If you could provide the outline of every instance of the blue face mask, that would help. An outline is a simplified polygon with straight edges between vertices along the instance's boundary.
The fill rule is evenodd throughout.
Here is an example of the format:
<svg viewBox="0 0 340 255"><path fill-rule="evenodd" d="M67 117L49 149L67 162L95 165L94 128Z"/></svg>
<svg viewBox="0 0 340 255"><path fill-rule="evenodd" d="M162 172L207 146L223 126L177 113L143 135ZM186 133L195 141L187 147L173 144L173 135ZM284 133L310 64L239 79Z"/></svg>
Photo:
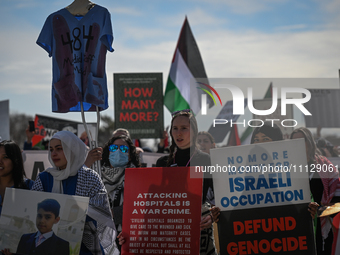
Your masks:
<svg viewBox="0 0 340 255"><path fill-rule="evenodd" d="M121 152L118 148L118 150L109 154L109 159L111 166L116 167L122 167L126 166L129 161L128 153L125 153Z"/></svg>

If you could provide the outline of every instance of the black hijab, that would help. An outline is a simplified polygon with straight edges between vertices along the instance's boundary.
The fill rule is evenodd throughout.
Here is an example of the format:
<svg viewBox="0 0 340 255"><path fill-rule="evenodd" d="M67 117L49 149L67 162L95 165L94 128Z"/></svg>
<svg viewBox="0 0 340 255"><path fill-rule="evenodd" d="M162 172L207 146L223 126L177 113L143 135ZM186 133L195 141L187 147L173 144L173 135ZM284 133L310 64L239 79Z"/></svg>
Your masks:
<svg viewBox="0 0 340 255"><path fill-rule="evenodd" d="M259 133L262 133L269 137L274 141L278 141L283 140L283 135L281 130L278 125L275 124L270 121L265 121L263 126L259 127L256 127L253 132L251 139L251 144L253 144L254 143L255 135Z"/></svg>

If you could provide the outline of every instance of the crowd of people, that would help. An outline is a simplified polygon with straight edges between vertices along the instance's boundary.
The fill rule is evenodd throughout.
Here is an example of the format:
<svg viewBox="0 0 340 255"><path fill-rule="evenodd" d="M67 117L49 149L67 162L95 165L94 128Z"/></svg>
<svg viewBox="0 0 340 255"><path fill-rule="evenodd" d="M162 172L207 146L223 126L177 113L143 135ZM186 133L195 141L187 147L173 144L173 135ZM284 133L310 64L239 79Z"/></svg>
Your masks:
<svg viewBox="0 0 340 255"><path fill-rule="evenodd" d="M122 235L122 226L124 195L125 168L141 167L139 154L144 150L135 146L128 131L124 129L118 129L113 132L112 136L103 147L99 147L89 150L84 142L70 131L60 131L53 135L48 144L48 158L52 166L39 174L34 182L26 177L23 164L21 149L14 141L1 141L0 148L0 215L6 187L89 197L89 206L80 249L80 254L118 254L127 237ZM205 131L200 131L193 112L189 109L173 113L171 122L170 133L171 142L166 147L167 131L158 147L158 151L167 153L156 161L156 167L170 167L207 166L211 165L210 156L210 150L216 146L213 136ZM315 220L317 254L331 254L333 240L332 227L329 220L317 217L319 213L319 206L331 205L340 201L340 188L339 173L335 172L323 172L310 174L310 190L312 202L308 209ZM207 205L211 206L211 213L202 216L200 224L201 233L200 254L217 254L213 232L213 222L219 222L220 209L215 206L213 182L212 178L203 178L202 208ZM307 160L309 167L313 164L331 165L326 156L336 156L336 153L332 154L329 143L321 140L315 141L311 132L306 128L298 128L292 132L290 139L303 138L305 142ZM263 126L254 129L251 139L251 144L270 142L283 140L283 136L279 127L272 123L265 122ZM24 146L25 149L32 149L31 141L34 133L26 130L28 139ZM100 175L90 168L96 160L101 162ZM5 249L1 252L7 255L16 252ZM46 234L38 231L35 238ZM327 149L329 154L325 154L321 149Z"/></svg>

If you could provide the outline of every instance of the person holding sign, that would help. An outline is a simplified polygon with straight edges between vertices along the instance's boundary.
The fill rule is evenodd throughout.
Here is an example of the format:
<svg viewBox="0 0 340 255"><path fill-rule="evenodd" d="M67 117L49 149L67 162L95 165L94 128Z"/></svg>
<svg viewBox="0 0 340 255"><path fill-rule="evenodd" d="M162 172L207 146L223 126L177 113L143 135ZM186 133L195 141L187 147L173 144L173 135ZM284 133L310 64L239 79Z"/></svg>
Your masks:
<svg viewBox="0 0 340 255"><path fill-rule="evenodd" d="M136 148L133 144L131 139L126 136L121 135L110 138L103 148L103 155L101 163L101 170L103 182L108 193L110 202L110 207L112 211L117 231L121 232L122 230L123 202L124 196L125 168L131 168L140 167L139 157L137 153ZM121 249L121 245L118 244L118 239L116 239L118 246L119 250Z"/></svg>
<svg viewBox="0 0 340 255"><path fill-rule="evenodd" d="M172 143L170 147L170 154L162 157L157 160L156 167L167 167L182 166L186 167L191 166L211 166L210 156L200 150L197 143L198 127L197 122L190 108L172 113L172 118L170 132ZM202 217L201 222L201 245L200 254L216 254L211 227L213 223L211 213ZM206 201L207 192L210 186L212 188L212 178L204 178L203 185L203 190L202 203Z"/></svg>
<svg viewBox="0 0 340 255"><path fill-rule="evenodd" d="M98 254L110 255L119 253L114 241L116 237L116 231L109 206L106 189L98 174L94 170L87 168L84 164L87 154L87 147L76 135L68 131L58 131L51 139L49 143L49 160L52 166L38 175L32 190L49 192L80 196L89 197L89 207L86 220L81 247L80 251L80 255L87 254Z"/></svg>
<svg viewBox="0 0 340 255"><path fill-rule="evenodd" d="M305 141L309 175L310 181L310 188L314 201L320 205L326 206L331 203L340 202L340 194L336 194L340 187L339 174L335 167L327 158L322 156L317 153L317 147L313 138L312 134L309 129L302 127L294 130L291 134L290 139L296 139L303 138ZM316 240L317 254L331 254L331 251L333 239L333 234L331 230L331 225L326 216L320 220L320 218L317 219L316 234ZM313 208L313 204L310 204L309 210L316 212Z"/></svg>
<svg viewBox="0 0 340 255"><path fill-rule="evenodd" d="M2 141L0 144L0 215L1 215L3 200L4 200L5 190L8 187L13 188L30 189L33 185L34 182L31 180L26 178L26 173L25 175L23 160L20 147L12 141Z"/></svg>

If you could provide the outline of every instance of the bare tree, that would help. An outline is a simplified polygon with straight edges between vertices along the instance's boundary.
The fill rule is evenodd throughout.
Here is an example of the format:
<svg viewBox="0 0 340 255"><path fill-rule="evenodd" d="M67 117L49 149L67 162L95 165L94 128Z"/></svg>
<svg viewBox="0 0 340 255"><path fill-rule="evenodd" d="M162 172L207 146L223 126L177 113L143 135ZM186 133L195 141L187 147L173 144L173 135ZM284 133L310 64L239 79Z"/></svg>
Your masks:
<svg viewBox="0 0 340 255"><path fill-rule="evenodd" d="M99 130L98 137L98 145L103 147L105 144L111 137L115 127L114 126L114 121L111 117L107 115L103 115L102 117L101 115L101 126Z"/></svg>

